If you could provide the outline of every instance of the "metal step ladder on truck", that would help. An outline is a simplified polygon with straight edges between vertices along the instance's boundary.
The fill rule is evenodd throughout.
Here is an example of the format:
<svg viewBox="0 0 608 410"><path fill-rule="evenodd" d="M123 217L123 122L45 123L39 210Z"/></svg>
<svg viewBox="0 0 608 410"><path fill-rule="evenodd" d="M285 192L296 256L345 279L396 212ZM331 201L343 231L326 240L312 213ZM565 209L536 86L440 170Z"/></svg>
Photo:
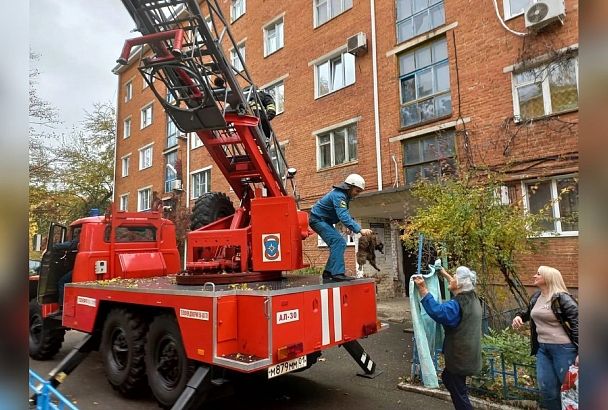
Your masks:
<svg viewBox="0 0 608 410"><path fill-rule="evenodd" d="M126 64L139 57L139 71L180 131L196 133L241 202L235 210L225 193L205 193L193 207L192 230L187 235L186 269L181 271L174 224L156 212L118 212L78 219L68 227L52 224L42 262L37 294L30 303L30 356L36 360L51 359L60 349L66 329L74 329L88 334L48 376L53 388L59 385L91 351L99 349L109 383L125 396L147 385L160 405L167 408L197 408L214 385L222 384L236 374L260 373L269 378L307 369L316 362L323 350L336 346L344 347L369 378L379 374L373 361L357 341L388 327L376 319L375 280L368 279L326 284L318 277L285 274L306 267L302 255L302 241L310 235L307 213L298 209L294 168L288 168L269 123L270 135L264 133L265 112L240 54L242 69L234 67L222 53L222 41L239 51L216 0L195 1L173 0L122 0L143 36L126 41L118 63ZM65 286L62 311L58 314L58 279L72 269L72 282ZM53 251L53 245L79 235L77 252ZM276 151L278 163L275 167L268 152ZM289 180L294 196L288 195L284 183Z"/></svg>

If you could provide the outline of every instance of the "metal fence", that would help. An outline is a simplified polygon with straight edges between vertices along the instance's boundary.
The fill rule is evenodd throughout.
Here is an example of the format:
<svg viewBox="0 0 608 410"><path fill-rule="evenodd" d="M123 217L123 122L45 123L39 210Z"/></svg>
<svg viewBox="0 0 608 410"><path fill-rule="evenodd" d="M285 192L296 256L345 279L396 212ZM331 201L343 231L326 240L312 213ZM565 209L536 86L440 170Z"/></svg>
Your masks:
<svg viewBox="0 0 608 410"><path fill-rule="evenodd" d="M479 376L467 378L467 385L470 390L484 396L493 397L500 400L538 400L540 396L539 390L536 386L535 371L534 366L515 363L509 363L498 349L491 347L483 346L483 356L482 370ZM413 345L413 355L411 371L412 379L421 380L421 372L415 337L412 337ZM432 357L438 376L443 369L441 354L441 349L437 349Z"/></svg>
<svg viewBox="0 0 608 410"><path fill-rule="evenodd" d="M45 380L31 369L29 371L29 386L30 392L34 394L36 398L35 405L36 410L78 410L78 408L72 404L69 400L53 387L50 382Z"/></svg>

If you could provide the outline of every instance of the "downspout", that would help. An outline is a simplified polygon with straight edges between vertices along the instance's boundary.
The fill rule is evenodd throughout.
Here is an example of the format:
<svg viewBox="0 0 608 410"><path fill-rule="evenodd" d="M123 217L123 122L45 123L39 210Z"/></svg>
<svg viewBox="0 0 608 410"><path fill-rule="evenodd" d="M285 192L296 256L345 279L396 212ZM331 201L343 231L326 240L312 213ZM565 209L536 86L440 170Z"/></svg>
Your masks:
<svg viewBox="0 0 608 410"><path fill-rule="evenodd" d="M370 0L371 18L371 39L373 86L374 114L375 143L376 153L378 191L381 191L383 186L382 172L380 131L379 118L378 85L377 70L376 45L375 5L375 0Z"/></svg>

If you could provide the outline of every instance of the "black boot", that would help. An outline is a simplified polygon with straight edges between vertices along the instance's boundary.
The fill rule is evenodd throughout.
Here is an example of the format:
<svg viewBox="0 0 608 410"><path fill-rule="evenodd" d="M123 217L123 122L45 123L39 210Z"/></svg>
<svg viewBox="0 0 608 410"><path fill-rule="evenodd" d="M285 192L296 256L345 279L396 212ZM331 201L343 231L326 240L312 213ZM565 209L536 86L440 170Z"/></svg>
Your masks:
<svg viewBox="0 0 608 410"><path fill-rule="evenodd" d="M355 279L355 278L347 276L344 274L340 274L332 276L332 279L335 281L351 281Z"/></svg>

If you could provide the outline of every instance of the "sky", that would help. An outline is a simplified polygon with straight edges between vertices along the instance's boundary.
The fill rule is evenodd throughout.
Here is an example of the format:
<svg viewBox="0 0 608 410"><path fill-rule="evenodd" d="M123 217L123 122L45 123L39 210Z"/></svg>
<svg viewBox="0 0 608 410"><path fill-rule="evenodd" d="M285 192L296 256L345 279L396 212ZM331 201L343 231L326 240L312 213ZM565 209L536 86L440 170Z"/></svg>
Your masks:
<svg viewBox="0 0 608 410"><path fill-rule="evenodd" d="M116 106L117 90L117 76L112 73L125 40L140 35L129 32L136 26L120 0L30 0L30 51L40 56L34 66L40 71L37 87L38 95L57 109L59 118L63 123L56 131L68 133L74 126L78 127L85 116L85 111L92 111L93 104L109 102Z"/></svg>

